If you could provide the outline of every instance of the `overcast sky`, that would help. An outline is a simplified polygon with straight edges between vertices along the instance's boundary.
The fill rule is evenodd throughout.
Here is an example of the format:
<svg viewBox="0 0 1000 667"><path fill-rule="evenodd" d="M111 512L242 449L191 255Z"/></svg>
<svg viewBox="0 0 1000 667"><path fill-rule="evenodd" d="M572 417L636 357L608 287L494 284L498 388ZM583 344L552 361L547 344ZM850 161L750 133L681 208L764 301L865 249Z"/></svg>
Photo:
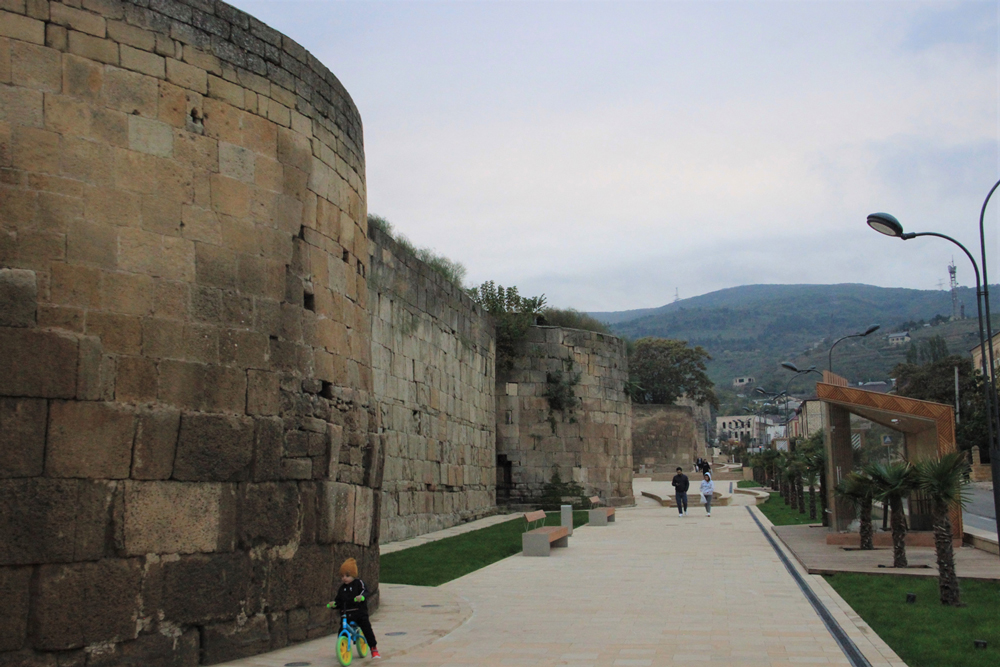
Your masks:
<svg viewBox="0 0 1000 667"><path fill-rule="evenodd" d="M364 122L369 211L385 216L405 236L466 265L470 285L491 279L529 295L546 294L551 305L589 310L621 310L658 305L741 284L854 282L934 290L945 279L954 246L935 239L896 240L878 235L864 224L868 212L894 213L909 231L937 231L955 236L978 254L978 208L998 176L998 2L433 2L237 1L233 3L301 43L333 71L352 95ZM997 239L999 193L988 217L991 282L1000 282ZM969 263L956 254L960 284L974 284Z"/></svg>

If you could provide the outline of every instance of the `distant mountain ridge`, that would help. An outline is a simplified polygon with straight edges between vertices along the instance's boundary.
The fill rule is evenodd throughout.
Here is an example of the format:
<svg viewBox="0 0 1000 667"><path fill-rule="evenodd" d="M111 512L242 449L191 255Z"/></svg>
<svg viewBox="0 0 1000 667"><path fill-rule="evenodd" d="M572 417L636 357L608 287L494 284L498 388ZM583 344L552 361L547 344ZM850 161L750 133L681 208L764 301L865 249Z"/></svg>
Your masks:
<svg viewBox="0 0 1000 667"><path fill-rule="evenodd" d="M615 333L632 338L655 336L686 340L691 344L704 346L713 357L708 373L719 386L740 375L754 375L768 381L782 377L778 367L781 360L804 357L832 342L834 338L866 329L870 324L881 324L881 329L862 343L869 351L870 363L860 359L852 371L862 375L859 379L884 379L906 350L898 348L889 349L885 337L903 323L952 315L951 291L877 287L871 285L847 283L830 285L750 285L730 288L675 302L656 308L614 312L593 312L588 314L610 325ZM976 341L971 339L969 323L955 323L940 331L952 331L950 344L955 352L965 353ZM959 301L965 303L966 318L976 318L974 288L958 288ZM856 345L857 341L848 341L837 348L837 356L849 355L848 348Z"/></svg>

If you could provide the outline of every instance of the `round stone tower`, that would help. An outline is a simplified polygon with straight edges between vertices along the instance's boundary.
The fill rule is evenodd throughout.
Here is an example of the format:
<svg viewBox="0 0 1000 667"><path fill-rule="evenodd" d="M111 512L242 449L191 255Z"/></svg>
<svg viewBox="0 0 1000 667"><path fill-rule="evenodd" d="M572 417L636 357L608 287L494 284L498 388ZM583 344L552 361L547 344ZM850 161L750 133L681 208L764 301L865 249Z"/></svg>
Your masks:
<svg viewBox="0 0 1000 667"><path fill-rule="evenodd" d="M196 665L225 661L329 633L336 568L344 557L356 557L369 588L378 588L379 495L384 456L375 432L366 275L369 262L362 126L357 109L335 76L297 43L225 3L211 0L11 0L0 3L0 600L0 665Z"/></svg>

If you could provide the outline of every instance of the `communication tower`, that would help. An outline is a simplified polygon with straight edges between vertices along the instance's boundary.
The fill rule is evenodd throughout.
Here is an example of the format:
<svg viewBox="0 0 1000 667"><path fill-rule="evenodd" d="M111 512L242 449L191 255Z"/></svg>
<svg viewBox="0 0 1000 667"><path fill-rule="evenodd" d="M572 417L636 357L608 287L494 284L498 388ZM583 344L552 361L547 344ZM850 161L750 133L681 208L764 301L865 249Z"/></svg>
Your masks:
<svg viewBox="0 0 1000 667"><path fill-rule="evenodd" d="M964 319L964 305L960 304L957 291L958 287L957 278L957 268L952 257L952 262L948 265L948 270L950 278L950 288L952 304L952 310L951 319L952 321Z"/></svg>

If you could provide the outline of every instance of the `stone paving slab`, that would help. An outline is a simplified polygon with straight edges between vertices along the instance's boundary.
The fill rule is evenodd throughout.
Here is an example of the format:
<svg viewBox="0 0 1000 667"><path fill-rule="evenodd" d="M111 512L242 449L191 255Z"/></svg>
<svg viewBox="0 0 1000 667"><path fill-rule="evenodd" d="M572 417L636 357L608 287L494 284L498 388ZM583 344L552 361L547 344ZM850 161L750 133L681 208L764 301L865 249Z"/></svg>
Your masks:
<svg viewBox="0 0 1000 667"><path fill-rule="evenodd" d="M827 530L820 527L800 526L778 526L773 530L810 574L826 574L838 572L850 572L932 577L938 577L935 549L928 547L907 547L907 556L910 566L921 566L897 570L879 565L892 566L892 548L886 548L864 551L856 549L846 550L840 546L826 544ZM987 580L1000 580L1000 559L994 554L967 546L955 549L956 570L959 577Z"/></svg>

